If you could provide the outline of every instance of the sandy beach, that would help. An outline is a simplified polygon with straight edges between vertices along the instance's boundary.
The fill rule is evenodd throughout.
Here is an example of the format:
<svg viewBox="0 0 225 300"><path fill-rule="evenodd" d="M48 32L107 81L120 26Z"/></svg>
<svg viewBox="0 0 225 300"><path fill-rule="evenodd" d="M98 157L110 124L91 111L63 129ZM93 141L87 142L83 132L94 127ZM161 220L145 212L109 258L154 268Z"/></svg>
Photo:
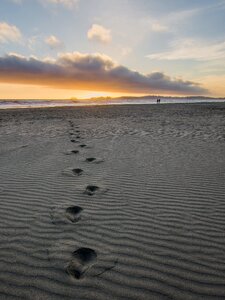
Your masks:
<svg viewBox="0 0 225 300"><path fill-rule="evenodd" d="M190 300L225 299L225 109L225 103L201 104L136 105L63 108L4 110L0 112L0 300L18 299L49 300L73 299L80 300L106 300L121 299L144 300L163 299Z"/></svg>

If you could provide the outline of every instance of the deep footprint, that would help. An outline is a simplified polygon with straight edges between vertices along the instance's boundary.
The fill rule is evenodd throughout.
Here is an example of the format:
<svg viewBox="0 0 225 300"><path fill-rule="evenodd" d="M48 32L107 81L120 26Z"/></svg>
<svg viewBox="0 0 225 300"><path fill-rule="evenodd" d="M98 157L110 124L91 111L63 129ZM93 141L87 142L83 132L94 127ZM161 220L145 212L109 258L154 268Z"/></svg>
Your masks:
<svg viewBox="0 0 225 300"><path fill-rule="evenodd" d="M74 154L78 154L79 152L79 150L72 150L71 153Z"/></svg>
<svg viewBox="0 0 225 300"><path fill-rule="evenodd" d="M83 172L83 170L79 168L76 168L72 170L73 174L76 175L80 176Z"/></svg>
<svg viewBox="0 0 225 300"><path fill-rule="evenodd" d="M81 213L83 210L84 209L78 206L71 206L66 209L66 216L70 221L74 223L79 221L81 217Z"/></svg>
<svg viewBox="0 0 225 300"><path fill-rule="evenodd" d="M99 187L94 185L88 185L86 188L85 193L91 196L94 195L97 190L99 190Z"/></svg>
<svg viewBox="0 0 225 300"><path fill-rule="evenodd" d="M84 144L83 145L82 143L79 147L84 148L88 146Z"/></svg>
<svg viewBox="0 0 225 300"><path fill-rule="evenodd" d="M97 260L97 255L95 251L93 249L89 248L79 248L79 249L73 252L73 258L69 265L68 264L67 270L68 274L69 274L75 278L78 279L82 278L87 271L94 265Z"/></svg>
<svg viewBox="0 0 225 300"><path fill-rule="evenodd" d="M69 150L63 153L66 155L70 155L79 154L79 150Z"/></svg>
<svg viewBox="0 0 225 300"><path fill-rule="evenodd" d="M91 158L86 158L87 163L88 162L92 162L96 160L96 158L90 157Z"/></svg>
<svg viewBox="0 0 225 300"><path fill-rule="evenodd" d="M78 141L74 139L71 139L72 144L73 143L77 143Z"/></svg>

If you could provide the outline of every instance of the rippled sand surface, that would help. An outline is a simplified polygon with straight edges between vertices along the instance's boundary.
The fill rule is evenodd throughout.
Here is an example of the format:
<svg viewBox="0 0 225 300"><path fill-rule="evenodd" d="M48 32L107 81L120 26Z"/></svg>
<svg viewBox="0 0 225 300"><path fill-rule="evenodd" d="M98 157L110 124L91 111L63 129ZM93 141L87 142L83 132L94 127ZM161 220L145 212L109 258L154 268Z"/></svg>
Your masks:
<svg viewBox="0 0 225 300"><path fill-rule="evenodd" d="M99 300L126 299L175 299L179 300L200 299L225 299L225 109L225 104L211 104L143 105L127 106L33 109L0 111L0 299L55 299Z"/></svg>

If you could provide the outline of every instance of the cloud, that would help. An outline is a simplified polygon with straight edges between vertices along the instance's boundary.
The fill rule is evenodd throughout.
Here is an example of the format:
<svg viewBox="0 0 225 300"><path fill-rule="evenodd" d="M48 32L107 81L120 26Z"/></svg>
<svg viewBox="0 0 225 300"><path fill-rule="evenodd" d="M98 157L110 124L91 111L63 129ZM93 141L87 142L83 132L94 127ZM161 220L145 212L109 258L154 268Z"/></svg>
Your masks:
<svg viewBox="0 0 225 300"><path fill-rule="evenodd" d="M89 30L87 34L89 40L98 41L96 42L105 43L109 43L112 39L111 35L111 31L102 26L97 24L93 24L91 28Z"/></svg>
<svg viewBox="0 0 225 300"><path fill-rule="evenodd" d="M143 20L144 25L145 23L145 28L154 32L163 33L163 32L176 33L179 31L181 26L185 23L190 22L191 18L199 13L200 9L191 9L187 10L181 10L173 12L168 12L160 17L156 19L149 17Z"/></svg>
<svg viewBox="0 0 225 300"><path fill-rule="evenodd" d="M188 59L200 61L207 61L211 60L224 59L225 57L225 41L217 43L211 44L205 44L199 41L192 39L181 39L183 40L178 40L172 43L171 45L171 49L168 51L150 54L150 55L146 56L151 59L164 60L186 60Z"/></svg>
<svg viewBox="0 0 225 300"><path fill-rule="evenodd" d="M80 0L35 0L38 2L42 3L44 5L48 4L57 5L61 5L68 9L72 9L77 6L77 5ZM21 4L26 1L24 0L9 0L12 2L16 4Z"/></svg>
<svg viewBox="0 0 225 300"><path fill-rule="evenodd" d="M55 5L62 5L66 8L68 9L72 9L77 6L78 2L80 1L78 0L43 0L45 1L41 0L42 2L46 4L47 3Z"/></svg>
<svg viewBox="0 0 225 300"><path fill-rule="evenodd" d="M132 48L128 47L123 47L122 46L121 51L122 56L126 56L130 54L132 52Z"/></svg>
<svg viewBox="0 0 225 300"><path fill-rule="evenodd" d="M30 36L32 37L28 38L27 43L28 48L33 51L34 49L35 51L35 48L38 42L39 36Z"/></svg>
<svg viewBox="0 0 225 300"><path fill-rule="evenodd" d="M9 24L5 22L0 22L0 43L17 42L19 42L22 36L22 35L19 29L15 26Z"/></svg>
<svg viewBox="0 0 225 300"><path fill-rule="evenodd" d="M200 8L189 9L176 11L171 13L166 16L165 17L165 22L166 22L171 25L178 25L182 22L189 22L191 18L197 15L201 12L202 12L202 7Z"/></svg>
<svg viewBox="0 0 225 300"><path fill-rule="evenodd" d="M152 31L157 32L167 32L169 30L168 27L164 25L157 22L155 23L153 23L151 27Z"/></svg>
<svg viewBox="0 0 225 300"><path fill-rule="evenodd" d="M183 94L207 94L206 90L200 87L197 83L169 77L162 73L156 72L145 75L127 68L114 62L110 57L102 54L82 54L78 52L72 53L63 53L59 55L57 59L40 59L33 57L28 58L14 54L10 54L0 58L0 82L29 84L45 86L64 89L100 91L111 92L142 93Z"/></svg>
<svg viewBox="0 0 225 300"><path fill-rule="evenodd" d="M45 43L52 49L57 49L61 48L63 44L56 36L52 35L50 36L45 39Z"/></svg>

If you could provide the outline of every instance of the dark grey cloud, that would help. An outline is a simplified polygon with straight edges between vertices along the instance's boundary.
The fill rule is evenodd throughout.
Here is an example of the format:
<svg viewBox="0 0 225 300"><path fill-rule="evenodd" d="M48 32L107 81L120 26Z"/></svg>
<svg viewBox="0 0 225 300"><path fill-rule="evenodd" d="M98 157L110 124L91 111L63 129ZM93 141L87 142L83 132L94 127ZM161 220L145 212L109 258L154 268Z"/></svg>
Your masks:
<svg viewBox="0 0 225 300"><path fill-rule="evenodd" d="M65 53L60 55L57 59L53 60L47 59L43 60L32 57L28 58L13 54L0 57L0 82L10 82L28 84L32 84L46 86L65 89L73 89L115 92L144 93L181 94L206 94L207 90L203 89L199 84L191 81L186 81L179 79L174 79L162 73L158 72L151 73L146 75L139 73L117 64L110 57L100 54L83 54L75 52L76 53Z"/></svg>

